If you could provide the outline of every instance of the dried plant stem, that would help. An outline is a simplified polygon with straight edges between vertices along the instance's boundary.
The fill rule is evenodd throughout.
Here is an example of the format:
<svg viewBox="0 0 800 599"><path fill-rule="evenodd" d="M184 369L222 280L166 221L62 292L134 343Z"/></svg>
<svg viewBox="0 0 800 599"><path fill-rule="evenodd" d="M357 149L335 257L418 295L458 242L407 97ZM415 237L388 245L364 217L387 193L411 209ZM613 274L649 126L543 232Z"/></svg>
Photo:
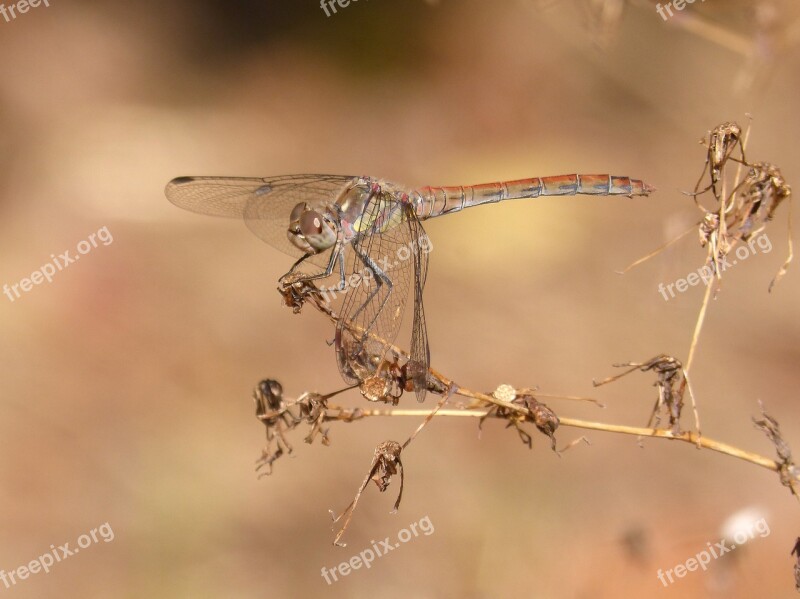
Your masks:
<svg viewBox="0 0 800 599"><path fill-rule="evenodd" d="M700 222L694 224L690 227L671 240L663 244L659 247L648 254L636 260L621 271L616 271L617 274L623 275L644 262L654 257L692 232L695 231Z"/></svg>
<svg viewBox="0 0 800 599"><path fill-rule="evenodd" d="M697 434L693 432L676 433L669 430L610 424L558 416L561 426L571 427L648 437L672 439L691 443L697 446L733 456L777 472L780 468L780 464L776 461ZM520 412L527 413L526 409L518 405L498 400L490 396L473 392L463 393L468 390L460 389L456 393L500 405Z"/></svg>
<svg viewBox="0 0 800 599"><path fill-rule="evenodd" d="M682 15L683 18L673 20L673 24L685 30L742 56L749 56L753 48L753 43L743 36L723 28L695 15L690 14Z"/></svg>
<svg viewBox="0 0 800 599"><path fill-rule="evenodd" d="M690 371L699 339L700 333L702 329L708 305L710 300L712 289L714 285L714 281L712 278L707 285L700 312L699 312L689 350L687 361L684 369L687 374Z"/></svg>
<svg viewBox="0 0 800 599"><path fill-rule="evenodd" d="M359 417L425 417L431 414L433 410L417 409L390 409L383 409L359 410ZM435 416L450 417L467 417L480 418L486 416L488 412L476 410L452 409L443 409L437 411ZM338 420L334 417L329 420Z"/></svg>
<svg viewBox="0 0 800 599"><path fill-rule="evenodd" d="M641 436L677 440L693 444L700 448L708 449L744 460L777 472L781 466L774 460L768 458L698 434L694 432L684 432L677 434L670 430L616 425L575 419L563 417L559 417L561 426L566 426Z"/></svg>
<svg viewBox="0 0 800 599"><path fill-rule="evenodd" d="M780 464L774 460L698 434L694 432L683 432L678 434L670 430L603 423L559 416L560 426L602 431L643 437L662 438L690 443L699 448L708 449L746 461L776 472L780 472ZM425 417L433 415L434 411L422 409L375 409L371 410L360 410L359 415L365 417ZM455 394L504 407L527 416L530 412L520 405L499 400L492 396L458 387ZM438 417L464 417L481 418L494 416L483 410L451 409L441 409L434 415Z"/></svg>

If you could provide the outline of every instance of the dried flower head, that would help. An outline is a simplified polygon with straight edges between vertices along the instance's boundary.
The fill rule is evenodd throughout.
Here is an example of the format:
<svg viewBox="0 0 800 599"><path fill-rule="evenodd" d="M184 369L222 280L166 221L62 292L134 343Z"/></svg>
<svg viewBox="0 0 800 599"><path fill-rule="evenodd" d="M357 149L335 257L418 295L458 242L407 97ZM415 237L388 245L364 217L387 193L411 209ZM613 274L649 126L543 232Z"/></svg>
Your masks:
<svg viewBox="0 0 800 599"><path fill-rule="evenodd" d="M763 432L774 445L780 466L779 471L780 478L783 485L789 488L794 495L798 495L796 487L798 483L798 470L792 459L791 449L788 444L783 438L778 421L768 414L766 412L761 402L759 402L762 413L762 420L753 419L755 427Z"/></svg>

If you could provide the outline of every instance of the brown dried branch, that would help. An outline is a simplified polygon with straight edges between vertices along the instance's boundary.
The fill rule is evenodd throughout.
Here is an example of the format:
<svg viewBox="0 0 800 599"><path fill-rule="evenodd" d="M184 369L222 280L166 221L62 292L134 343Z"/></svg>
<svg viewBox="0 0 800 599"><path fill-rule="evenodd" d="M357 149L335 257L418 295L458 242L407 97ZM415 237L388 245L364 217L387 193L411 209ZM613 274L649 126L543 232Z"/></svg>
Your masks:
<svg viewBox="0 0 800 599"><path fill-rule="evenodd" d="M703 449L707 449L737 458L779 473L783 470L781 462L766 457L689 431L677 433L669 429L639 427L583 420L558 415L558 426L569 427L645 437L669 439L693 444ZM456 386L454 395L473 399L488 407L489 410L470 407L459 409L442 409L434 414L438 417L465 417L482 419L487 418L507 419L504 413L513 414L534 421L534 415L526 406L506 401L491 395ZM324 414L324 422L353 422L372 417L428 417L435 413L431 410L419 409L351 409L329 407ZM443 376L432 369L430 374L443 380ZM491 411L493 407L505 408L505 412Z"/></svg>
<svg viewBox="0 0 800 599"><path fill-rule="evenodd" d="M351 422L377 416L401 416L424 417L423 422L402 446L393 440L378 444L368 473L352 501L338 517L332 513L335 522L345 519L333 542L338 545L348 526L358 502L369 481L373 480L381 492L387 489L394 474L401 473L401 487L393 509L397 511L402 497L404 476L400 454L434 416L479 418L479 427L488 418L502 419L516 428L523 442L532 448L532 438L519 426L524 422L531 422L551 440L551 450L556 448L555 430L561 426L683 441L744 460L780 473L782 482L791 488L793 493L798 474L782 439L776 422L765 414L764 429L776 445L781 461L776 461L691 432L682 432L678 426L684 389L688 387L688 381L679 361L663 354L645 363L628 363L632 370L598 383L603 384L635 370L654 370L658 375L659 397L650 420L650 428L641 428L560 417L550 408L536 399L531 389L517 389L503 384L493 394L485 394L462 387L433 369L429 371L428 383L430 391L442 396L434 410L375 409L371 410L345 408L328 404L327 400L342 390L326 395L306 392L293 402L285 400L278 382L270 380L261 381L256 391L257 415L267 427L268 448L277 439L291 451L284 434L304 422L312 428L305 441L311 444L318 430L322 432L323 444L330 442L327 432L320 427L327 422ZM300 308L307 299L335 322L337 317L328 306L320 302L310 283L302 283L303 289L298 288L288 295ZM393 385L401 391L410 391L399 359L408 359L407 353L393 346L392 368L386 369L397 379ZM473 399L472 403L460 410L441 408L454 395ZM283 453L278 445L278 452L265 450L261 462L270 465ZM666 408L670 422L671 430L658 428L659 421L658 412ZM581 441L589 442L584 436L568 444L558 455ZM373 401L387 401L362 390L362 395ZM388 400L395 406L399 398L398 394Z"/></svg>

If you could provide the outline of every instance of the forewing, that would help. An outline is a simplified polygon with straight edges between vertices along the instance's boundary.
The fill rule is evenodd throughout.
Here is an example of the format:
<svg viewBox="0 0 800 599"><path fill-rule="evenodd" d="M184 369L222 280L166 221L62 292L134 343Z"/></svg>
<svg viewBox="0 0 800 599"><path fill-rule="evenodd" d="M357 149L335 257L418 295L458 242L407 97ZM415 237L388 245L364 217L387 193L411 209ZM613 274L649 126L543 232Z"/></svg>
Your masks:
<svg viewBox="0 0 800 599"><path fill-rule="evenodd" d="M332 204L343 188L356 177L351 176L310 174L260 178L230 177L178 177L167 184L165 194L172 203L187 210L206 215L243 218L249 229L257 236L277 249L294 257L302 256L303 252L290 243L287 236L290 214L296 204L304 201L313 207ZM325 255L312 258L315 263L326 265L329 258Z"/></svg>

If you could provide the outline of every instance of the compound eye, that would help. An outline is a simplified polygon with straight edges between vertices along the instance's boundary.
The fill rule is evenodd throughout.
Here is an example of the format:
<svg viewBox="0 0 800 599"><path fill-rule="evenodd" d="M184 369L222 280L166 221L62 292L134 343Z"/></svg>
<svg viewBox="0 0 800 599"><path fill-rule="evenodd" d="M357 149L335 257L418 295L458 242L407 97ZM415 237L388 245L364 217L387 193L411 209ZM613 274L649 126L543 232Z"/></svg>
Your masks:
<svg viewBox="0 0 800 599"><path fill-rule="evenodd" d="M306 210L300 217L298 225L299 230L299 234L317 253L325 250L335 245L337 238L337 230L336 226L329 218L325 218L322 214L314 210Z"/></svg>
<svg viewBox="0 0 800 599"><path fill-rule="evenodd" d="M298 221L303 213L309 209L308 204L304 202L299 202L293 209L290 215L290 223L294 223Z"/></svg>
<svg viewBox="0 0 800 599"><path fill-rule="evenodd" d="M299 216L299 225L301 234L307 238L310 236L318 235L322 233L324 224L322 216L318 212L311 210L306 210Z"/></svg>

